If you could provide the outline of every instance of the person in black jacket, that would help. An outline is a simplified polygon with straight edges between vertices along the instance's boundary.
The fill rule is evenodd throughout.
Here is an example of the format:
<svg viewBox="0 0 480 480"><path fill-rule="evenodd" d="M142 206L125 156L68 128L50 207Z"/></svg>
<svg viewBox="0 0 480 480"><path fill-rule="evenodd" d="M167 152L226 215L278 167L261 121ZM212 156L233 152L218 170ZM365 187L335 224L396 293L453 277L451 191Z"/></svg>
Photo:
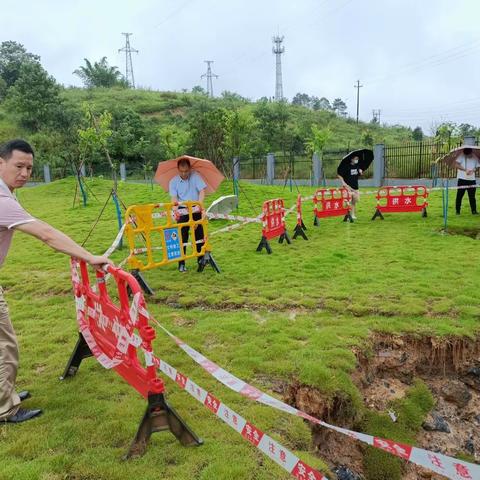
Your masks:
<svg viewBox="0 0 480 480"><path fill-rule="evenodd" d="M339 179L341 180L342 186L350 191L352 196L352 204L351 215L353 219L356 219L356 206L359 200L359 189L358 178L363 172L358 166L359 160L359 156L353 156L350 161L350 163L348 166L344 166L340 165L337 170L337 174Z"/></svg>

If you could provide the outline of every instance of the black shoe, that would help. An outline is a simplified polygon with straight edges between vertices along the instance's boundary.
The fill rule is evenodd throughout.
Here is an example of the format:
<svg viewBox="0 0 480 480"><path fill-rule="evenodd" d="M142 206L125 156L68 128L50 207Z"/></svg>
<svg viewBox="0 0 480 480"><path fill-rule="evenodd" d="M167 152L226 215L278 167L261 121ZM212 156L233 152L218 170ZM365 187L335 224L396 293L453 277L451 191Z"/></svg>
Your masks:
<svg viewBox="0 0 480 480"><path fill-rule="evenodd" d="M473 216L474 215L478 215L478 212L476 211L472 211Z"/></svg>
<svg viewBox="0 0 480 480"><path fill-rule="evenodd" d="M21 401L23 401L31 397L31 395L29 391L22 391L18 393L18 395Z"/></svg>
<svg viewBox="0 0 480 480"><path fill-rule="evenodd" d="M187 272L187 269L185 265L184 264L180 264L178 268L178 271L183 273Z"/></svg>
<svg viewBox="0 0 480 480"><path fill-rule="evenodd" d="M456 211L456 215L460 215L460 211Z"/></svg>
<svg viewBox="0 0 480 480"><path fill-rule="evenodd" d="M4 422L11 423L20 423L31 419L41 414L42 410L41 409L29 410L21 408L20 408L15 415L9 417L4 420Z"/></svg>

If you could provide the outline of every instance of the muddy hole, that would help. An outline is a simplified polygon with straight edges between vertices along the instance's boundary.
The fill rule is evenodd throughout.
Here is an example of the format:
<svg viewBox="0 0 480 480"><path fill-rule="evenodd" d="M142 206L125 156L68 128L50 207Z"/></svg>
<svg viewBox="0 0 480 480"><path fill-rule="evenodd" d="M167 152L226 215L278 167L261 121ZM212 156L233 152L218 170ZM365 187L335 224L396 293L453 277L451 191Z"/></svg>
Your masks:
<svg viewBox="0 0 480 480"><path fill-rule="evenodd" d="M413 443L418 447L463 459L470 462L480 463L480 340L456 339L441 339L430 337L417 338L413 337L377 335L373 340L370 351L363 349L356 350L357 368L353 375L353 381L361 395L364 408L362 413L353 406L351 400L338 394L336 398L327 400L320 391L311 387L296 384L290 385L285 394L286 400L302 410L335 425L361 431L370 411L389 417L391 422L399 422L401 413L391 406L401 404L420 378L424 390L430 391L429 398L433 398L433 406L428 414L420 419L422 423ZM368 465L367 450L364 445L344 435L314 426L312 430L313 441L321 457L327 461L339 480L382 479L385 477L372 475ZM409 463L401 462L398 475L384 479L399 478L406 480L428 479L437 480L446 478Z"/></svg>
<svg viewBox="0 0 480 480"><path fill-rule="evenodd" d="M480 240L480 228L466 228L452 227L448 227L447 231L446 233L443 229L442 232L451 235L461 235L466 236L475 240Z"/></svg>

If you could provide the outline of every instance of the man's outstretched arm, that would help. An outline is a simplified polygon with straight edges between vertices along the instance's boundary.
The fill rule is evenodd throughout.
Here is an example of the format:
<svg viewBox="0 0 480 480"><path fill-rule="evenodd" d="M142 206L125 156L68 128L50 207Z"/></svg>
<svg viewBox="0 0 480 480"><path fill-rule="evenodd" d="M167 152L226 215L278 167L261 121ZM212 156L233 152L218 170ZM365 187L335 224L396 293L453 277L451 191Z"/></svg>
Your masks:
<svg viewBox="0 0 480 480"><path fill-rule="evenodd" d="M79 245L67 235L48 224L39 220L31 222L23 223L13 227L17 230L33 236L57 251L85 261L93 266L100 266L108 263L113 264L108 258L103 256L95 256Z"/></svg>

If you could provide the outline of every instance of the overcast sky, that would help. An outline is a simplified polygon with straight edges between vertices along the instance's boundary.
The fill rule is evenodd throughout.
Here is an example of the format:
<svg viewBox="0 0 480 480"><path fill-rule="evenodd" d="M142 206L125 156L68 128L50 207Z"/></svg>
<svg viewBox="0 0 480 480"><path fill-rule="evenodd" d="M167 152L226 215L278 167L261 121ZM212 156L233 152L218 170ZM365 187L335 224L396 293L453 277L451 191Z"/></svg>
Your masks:
<svg viewBox="0 0 480 480"><path fill-rule="evenodd" d="M80 79L71 73L87 58L95 62L105 55L110 63L125 71L125 56L117 51L125 44L121 32L132 32L131 45L140 51L132 57L137 86L160 90L190 89L195 85L207 86L200 77L206 70L205 60L214 60L213 72L220 76L214 80L215 95L224 90L234 91L253 100L275 94L275 57L272 52L272 35L284 35L285 52L282 58L284 96L291 100L298 91L334 100L337 96L346 101L350 116L356 115L356 81L360 79L360 119L370 121L373 109L381 109L381 122L420 126L429 134L433 122L450 121L480 125L480 28L480 0L144 0L0 0L1 16L0 41L13 40L22 43L28 51L40 55L43 66L60 82L66 85L81 85Z"/></svg>

